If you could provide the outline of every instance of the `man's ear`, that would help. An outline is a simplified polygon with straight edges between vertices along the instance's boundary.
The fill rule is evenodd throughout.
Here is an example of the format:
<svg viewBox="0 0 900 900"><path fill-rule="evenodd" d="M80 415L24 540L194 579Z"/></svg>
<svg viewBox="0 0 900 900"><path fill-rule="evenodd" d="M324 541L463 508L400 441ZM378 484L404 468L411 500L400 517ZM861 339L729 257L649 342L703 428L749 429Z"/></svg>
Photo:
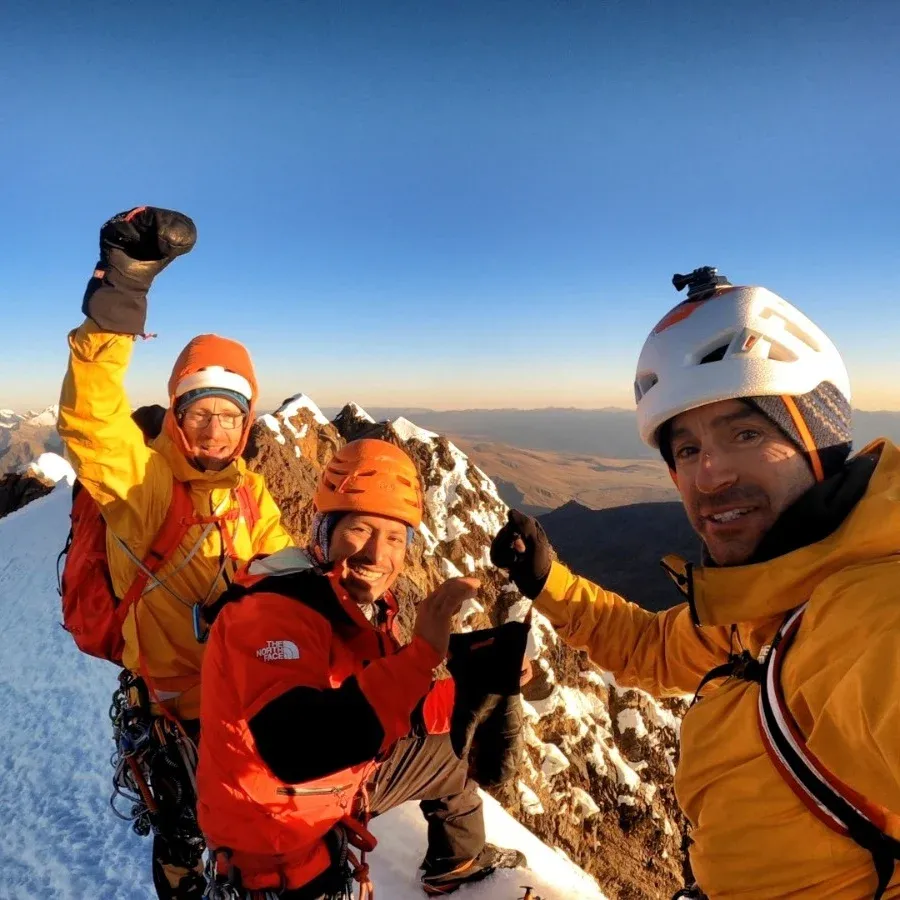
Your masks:
<svg viewBox="0 0 900 900"><path fill-rule="evenodd" d="M670 467L668 470L670 476L677 489L679 486L678 481L678 477L677 473L675 469Z"/></svg>

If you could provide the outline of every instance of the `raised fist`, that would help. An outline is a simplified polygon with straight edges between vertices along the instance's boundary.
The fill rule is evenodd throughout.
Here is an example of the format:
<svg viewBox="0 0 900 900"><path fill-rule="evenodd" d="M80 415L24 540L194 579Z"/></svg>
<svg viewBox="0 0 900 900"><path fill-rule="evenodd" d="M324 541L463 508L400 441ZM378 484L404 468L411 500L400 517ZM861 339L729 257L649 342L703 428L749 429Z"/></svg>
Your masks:
<svg viewBox="0 0 900 900"><path fill-rule="evenodd" d="M511 578L522 594L534 600L542 591L550 571L553 555L552 547L540 523L535 519L516 510L509 510L507 523L495 536L490 549L490 557L493 564L508 571Z"/></svg>
<svg viewBox="0 0 900 900"><path fill-rule="evenodd" d="M196 241L196 227L190 218L179 212L152 207L139 207L112 217L100 229L100 257L83 299L82 311L106 331L127 334L143 334L146 320L147 294L155 276L177 257L191 251Z"/></svg>
<svg viewBox="0 0 900 900"><path fill-rule="evenodd" d="M154 207L139 207L112 217L100 229L100 246L101 262L117 249L133 261L165 261L166 264L176 257L190 251L196 242L197 232L193 221L183 213Z"/></svg>

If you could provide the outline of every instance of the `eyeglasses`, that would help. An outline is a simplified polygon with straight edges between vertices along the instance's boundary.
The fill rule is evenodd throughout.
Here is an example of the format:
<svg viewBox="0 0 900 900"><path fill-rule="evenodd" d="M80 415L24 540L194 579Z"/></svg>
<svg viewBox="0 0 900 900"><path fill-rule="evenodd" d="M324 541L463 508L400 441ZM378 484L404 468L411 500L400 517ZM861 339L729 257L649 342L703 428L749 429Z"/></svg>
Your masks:
<svg viewBox="0 0 900 900"><path fill-rule="evenodd" d="M182 424L198 429L203 429L209 426L213 418L217 419L220 426L226 430L232 430L242 426L245 416L243 413L211 413L200 411L187 411L181 418Z"/></svg>

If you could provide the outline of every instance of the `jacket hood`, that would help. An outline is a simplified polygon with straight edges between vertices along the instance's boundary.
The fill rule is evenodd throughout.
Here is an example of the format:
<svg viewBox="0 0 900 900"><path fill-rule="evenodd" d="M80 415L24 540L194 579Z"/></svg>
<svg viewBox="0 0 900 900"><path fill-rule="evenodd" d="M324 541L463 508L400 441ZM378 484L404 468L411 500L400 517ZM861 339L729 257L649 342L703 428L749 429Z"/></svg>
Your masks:
<svg viewBox="0 0 900 900"><path fill-rule="evenodd" d="M821 538L778 556L749 565L728 567L696 567L675 556L666 557L663 566L689 602L695 623L701 625L725 626L783 615L806 601L821 582L843 569L900 553L900 450L889 441L879 441L865 448L848 466L859 464L865 470L868 456L877 459L861 495L838 526Z"/></svg>

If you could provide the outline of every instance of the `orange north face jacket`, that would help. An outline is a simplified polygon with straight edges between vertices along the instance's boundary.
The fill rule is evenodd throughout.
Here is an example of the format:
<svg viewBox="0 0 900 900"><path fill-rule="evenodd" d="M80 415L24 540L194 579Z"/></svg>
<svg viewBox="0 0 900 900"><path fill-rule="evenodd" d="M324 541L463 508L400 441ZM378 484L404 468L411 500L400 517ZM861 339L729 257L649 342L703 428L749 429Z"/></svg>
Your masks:
<svg viewBox="0 0 900 900"><path fill-rule="evenodd" d="M239 576L247 591L238 601L225 603L212 629L203 666L202 733L198 771L198 819L212 849L227 847L248 888L301 887L325 871L331 862L324 836L342 819L358 817L364 804L363 788L380 760L398 739L410 733L413 717L428 734L448 732L454 694L452 679L431 680L440 655L420 636L402 648L392 634L396 604L390 596L383 601L382 617L372 625L342 587L336 573L320 574L297 548L251 564L249 577Z"/></svg>
<svg viewBox="0 0 900 900"><path fill-rule="evenodd" d="M180 433L169 410L163 432L148 446L133 419L123 383L134 345L134 337L104 332L88 319L69 335L70 359L61 394L58 429L77 477L100 507L108 528L107 553L114 589L121 598L135 576L136 564L114 538L122 540L135 558L142 559L163 522L171 500L173 479L189 483L195 512L200 516L220 515L236 507L235 488L246 484L258 504L260 516L251 534L244 519L226 524L239 563L289 545L292 539L281 524L279 510L260 476L249 471L241 458L219 472L201 472L190 464L178 440ZM225 554L220 528L194 525L170 561L157 573L166 588L153 587L134 605L123 626L125 642L124 665L137 672L145 671L159 699L176 715L188 719L200 715L200 669L205 645L195 639L192 614L194 604L213 603L227 586L237 564Z"/></svg>
<svg viewBox="0 0 900 900"><path fill-rule="evenodd" d="M730 651L745 648L756 658L774 635L787 612L809 601L799 632L785 659L782 677L783 694L812 751L839 779L891 811L890 835L900 839L900 451L888 442L863 450L880 456L866 491L839 528L823 540L762 563L738 567L691 569L690 602L655 615L554 564L537 605L568 644L588 651L592 661L614 673L620 684L660 695L693 693L705 672L726 661ZM714 682L682 720L680 761L675 780L677 798L692 825L691 863L698 883L711 899L872 900L877 881L870 853L825 826L804 806L774 767L761 742L757 717L759 685L731 678ZM900 898L900 868L884 897Z"/></svg>

